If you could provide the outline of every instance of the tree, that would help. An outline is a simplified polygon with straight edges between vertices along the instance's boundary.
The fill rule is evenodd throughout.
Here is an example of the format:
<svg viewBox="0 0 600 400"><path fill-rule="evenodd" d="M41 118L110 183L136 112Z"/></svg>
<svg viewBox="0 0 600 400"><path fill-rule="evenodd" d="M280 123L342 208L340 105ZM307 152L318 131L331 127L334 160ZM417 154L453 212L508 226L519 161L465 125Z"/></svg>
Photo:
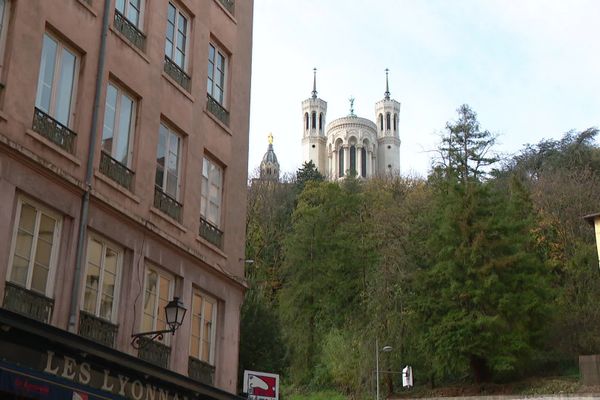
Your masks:
<svg viewBox="0 0 600 400"><path fill-rule="evenodd" d="M485 167L491 166L496 159L489 155L495 138L487 131L481 131L474 112L464 104L458 110L459 117L456 122L447 124L447 134L439 151L446 155L443 163L434 170L431 180L435 193L435 206L430 223L432 228L428 243L431 266L424 268L418 276L414 304L417 322L424 329L420 348L434 361L433 365L439 375L448 376L470 372L477 382L483 382L501 373L511 373L526 361L539 344L547 311L547 282L542 263L533 250L528 234L531 228L531 221L525 210L529 207L526 195L517 184L511 193L494 192L486 177Z"/></svg>
<svg viewBox="0 0 600 400"><path fill-rule="evenodd" d="M307 161L309 162L304 162L302 166L296 173L296 185L298 192L302 192L307 182L312 181L322 182L325 178L318 170L312 160Z"/></svg>

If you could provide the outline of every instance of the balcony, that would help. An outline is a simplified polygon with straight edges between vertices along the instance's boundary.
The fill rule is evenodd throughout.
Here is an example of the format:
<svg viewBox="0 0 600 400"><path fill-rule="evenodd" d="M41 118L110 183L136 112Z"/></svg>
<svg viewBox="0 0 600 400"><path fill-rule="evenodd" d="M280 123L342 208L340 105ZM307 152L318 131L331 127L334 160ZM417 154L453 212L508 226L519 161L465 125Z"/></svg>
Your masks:
<svg viewBox="0 0 600 400"><path fill-rule="evenodd" d="M183 88L189 93L191 89L191 80L190 76L186 74L186 72L173 61L169 57L165 56L164 71L173 79Z"/></svg>
<svg viewBox="0 0 600 400"><path fill-rule="evenodd" d="M103 151L101 152L100 167L100 171L109 178L128 190L131 191L132 184L134 175L134 172L118 161L113 158Z"/></svg>
<svg viewBox="0 0 600 400"><path fill-rule="evenodd" d="M142 337L140 340L140 348L138 354L139 358L155 365L163 368L168 369L169 365L170 347L158 342Z"/></svg>
<svg viewBox="0 0 600 400"><path fill-rule="evenodd" d="M222 249L223 243L223 232L217 227L206 220L202 217L200 217L199 235L211 243L218 247Z"/></svg>
<svg viewBox="0 0 600 400"><path fill-rule="evenodd" d="M113 347L118 330L118 326L111 323L105 320L83 311L80 311L79 326L79 334L82 336L109 347Z"/></svg>
<svg viewBox="0 0 600 400"><path fill-rule="evenodd" d="M10 282L6 282L3 306L6 309L26 316L41 322L48 323L50 319L52 312L54 300L37 293L29 290Z"/></svg>
<svg viewBox="0 0 600 400"><path fill-rule="evenodd" d="M213 385L214 377L215 367L200 360L193 357L189 357L188 362L188 376L192 379L199 382L204 384Z"/></svg>
<svg viewBox="0 0 600 400"><path fill-rule="evenodd" d="M215 99L211 96L207 94L207 109L218 119L227 126L229 126L229 112Z"/></svg>
<svg viewBox="0 0 600 400"><path fill-rule="evenodd" d="M226 10L227 9L233 16L234 12L235 4L235 0L219 0L220 2Z"/></svg>
<svg viewBox="0 0 600 400"><path fill-rule="evenodd" d="M146 38L144 34L132 23L122 14L117 10L115 10L114 21L114 27L121 33L136 47L142 51L145 51L145 46Z"/></svg>
<svg viewBox="0 0 600 400"><path fill-rule="evenodd" d="M74 142L77 134L64 125L54 119L43 111L36 107L34 110L34 115L32 129L41 135L57 145L69 153L73 154L74 146Z"/></svg>
<svg viewBox="0 0 600 400"><path fill-rule="evenodd" d="M174 199L164 192L159 187L155 186L154 202L154 206L177 221L181 223L182 204L178 202Z"/></svg>

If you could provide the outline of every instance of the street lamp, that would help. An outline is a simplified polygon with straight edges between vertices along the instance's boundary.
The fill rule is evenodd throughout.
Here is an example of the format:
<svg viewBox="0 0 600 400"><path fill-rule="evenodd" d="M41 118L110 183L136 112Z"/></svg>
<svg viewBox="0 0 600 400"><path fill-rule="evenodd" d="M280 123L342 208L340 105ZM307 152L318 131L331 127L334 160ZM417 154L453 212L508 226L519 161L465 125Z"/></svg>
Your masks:
<svg viewBox="0 0 600 400"><path fill-rule="evenodd" d="M156 339L163 340L163 334L168 333L174 334L177 329L181 326L187 310L179 299L179 297L174 297L165 307L165 312L166 322L169 328L167 329L133 334L131 343L134 348L139 349L143 347L148 343ZM148 341L142 341L141 338L149 336Z"/></svg>
<svg viewBox="0 0 600 400"><path fill-rule="evenodd" d="M388 345L387 345L380 349L378 344L378 340L376 337L376 400L379 400L380 396L379 374L379 353L382 352L388 352L392 351L392 347Z"/></svg>

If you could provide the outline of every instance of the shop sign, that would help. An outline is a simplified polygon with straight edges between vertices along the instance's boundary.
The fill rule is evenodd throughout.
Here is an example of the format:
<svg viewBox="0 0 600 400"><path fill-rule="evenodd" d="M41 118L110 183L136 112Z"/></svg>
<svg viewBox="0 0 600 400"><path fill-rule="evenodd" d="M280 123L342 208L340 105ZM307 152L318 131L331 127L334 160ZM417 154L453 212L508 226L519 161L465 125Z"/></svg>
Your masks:
<svg viewBox="0 0 600 400"><path fill-rule="evenodd" d="M243 392L248 394L248 400L278 400L279 375L265 372L250 371L246 370L244 373Z"/></svg>

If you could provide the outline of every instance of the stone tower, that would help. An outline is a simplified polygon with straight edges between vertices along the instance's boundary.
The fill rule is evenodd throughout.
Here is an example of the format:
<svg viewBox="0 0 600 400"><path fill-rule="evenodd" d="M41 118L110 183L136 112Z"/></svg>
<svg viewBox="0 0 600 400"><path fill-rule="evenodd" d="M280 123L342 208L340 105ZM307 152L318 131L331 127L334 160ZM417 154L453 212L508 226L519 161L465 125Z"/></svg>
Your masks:
<svg viewBox="0 0 600 400"><path fill-rule="evenodd" d="M274 181L279 181L280 166L278 162L277 158L273 149L273 136L271 132L268 137L269 144L267 151L263 157L262 161L260 165L260 180Z"/></svg>
<svg viewBox="0 0 600 400"><path fill-rule="evenodd" d="M380 175L392 174L397 175L400 173L400 144L399 129L400 103L390 97L388 78L388 69L386 69L386 89L383 99L376 103L375 108L375 114L377 129L378 152L377 155L377 170Z"/></svg>
<svg viewBox="0 0 600 400"><path fill-rule="evenodd" d="M317 97L316 82L316 68L313 70L314 76L312 96L302 102L303 128L302 149L304 161L312 160L315 165L321 174L328 175L326 146L327 138L325 132L327 106L327 102Z"/></svg>

